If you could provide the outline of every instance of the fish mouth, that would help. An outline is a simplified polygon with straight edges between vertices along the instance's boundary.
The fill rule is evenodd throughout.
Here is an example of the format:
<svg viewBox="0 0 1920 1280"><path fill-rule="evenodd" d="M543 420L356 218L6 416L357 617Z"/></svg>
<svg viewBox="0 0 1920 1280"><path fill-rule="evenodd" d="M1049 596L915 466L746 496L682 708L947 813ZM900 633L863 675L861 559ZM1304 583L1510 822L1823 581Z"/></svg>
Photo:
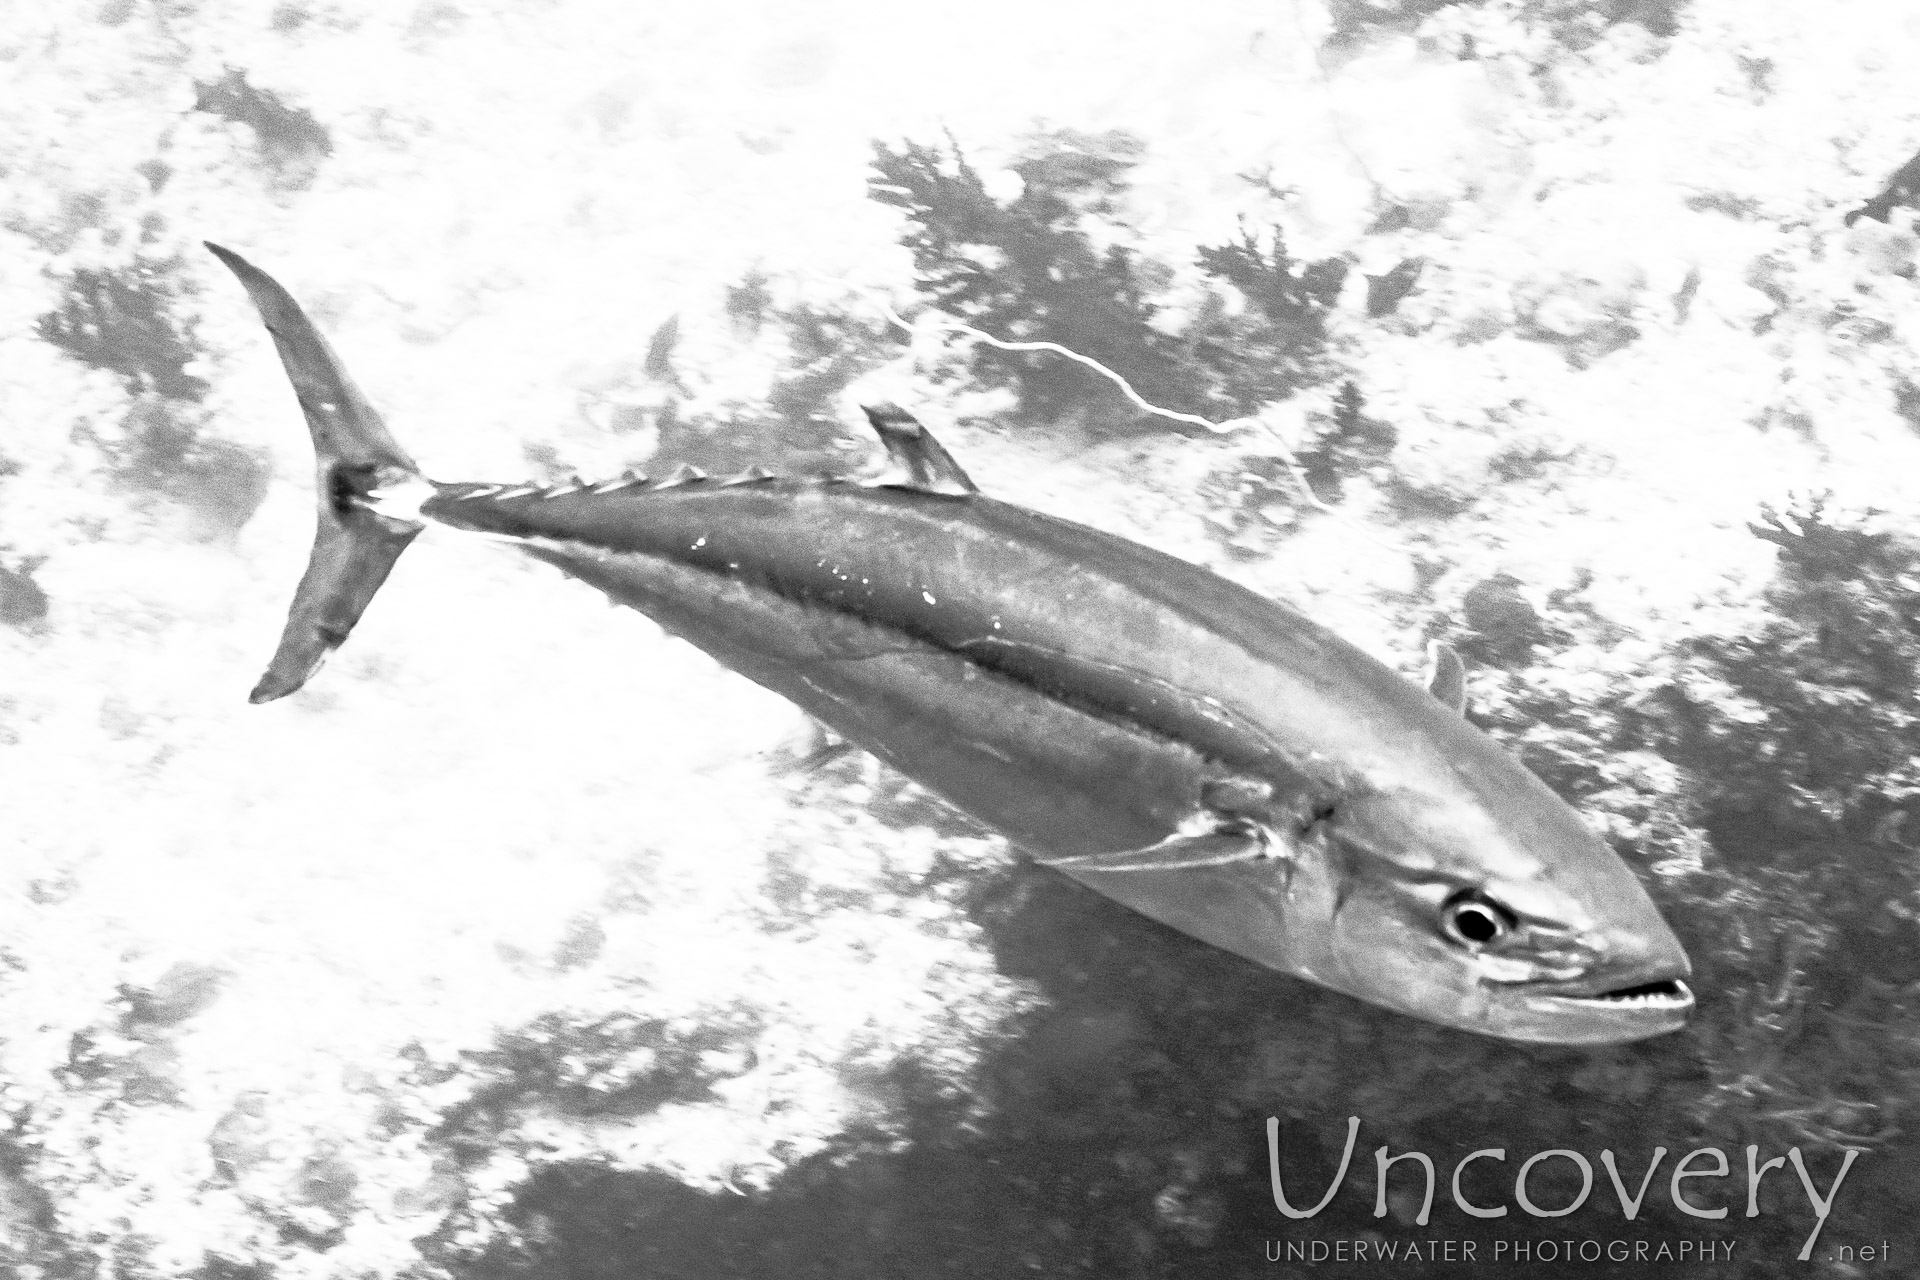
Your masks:
<svg viewBox="0 0 1920 1280"><path fill-rule="evenodd" d="M1555 994L1552 998L1565 1003L1599 1009L1640 1009L1677 1013L1690 1011L1695 1003L1694 996L1686 983L1676 978L1662 978L1592 994Z"/></svg>
<svg viewBox="0 0 1920 1280"><path fill-rule="evenodd" d="M1564 1044L1616 1043L1647 1038L1679 1030L1689 1022L1696 1000L1685 981L1676 976L1658 976L1616 986L1589 983L1556 990L1534 990L1522 1002L1528 1011L1516 1017L1506 1033L1510 1038Z"/></svg>

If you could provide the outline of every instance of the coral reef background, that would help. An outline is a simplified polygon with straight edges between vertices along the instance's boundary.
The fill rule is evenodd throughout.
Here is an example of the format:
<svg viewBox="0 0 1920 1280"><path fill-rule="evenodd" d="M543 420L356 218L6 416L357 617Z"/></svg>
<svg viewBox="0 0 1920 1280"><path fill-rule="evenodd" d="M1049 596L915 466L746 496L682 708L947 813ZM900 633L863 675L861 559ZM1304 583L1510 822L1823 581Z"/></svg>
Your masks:
<svg viewBox="0 0 1920 1280"><path fill-rule="evenodd" d="M1920 14L1862 0L1288 0L1129 20L1110 5L981 3L912 15L882 4L637 6L594 0L10 3L0 40L0 1272L27 1277L1287 1276L1266 1241L1486 1235L1442 1198L1423 1227L1412 1177L1374 1215L1371 1149L1615 1152L1630 1179L1656 1148L1799 1149L1824 1188L1847 1148L1862 1149L1819 1239L1816 1274L1919 1274L1920 1094L1920 177ZM1695 957L1701 1013L1686 1033L1600 1051L1519 1047L1414 1023L1210 951L1032 866L868 760L796 768L810 746L797 712L542 567L453 539L423 539L324 676L283 705L247 707L310 539L308 449L270 343L199 240L231 244L288 283L432 475L506 481L672 465L859 471L876 455L853 405L891 397L923 416L988 492L1149 542L1293 603L1412 675L1430 638L1468 656L1470 714L1585 812L1644 877ZM1791 1275L1813 1217L1790 1170L1768 1178L1749 1217L1743 1177L1690 1183L1697 1219L1655 1188L1638 1220L1621 1220L1603 1183L1579 1218L1503 1220L1502 1237L1738 1240L1704 1275ZM1350 1114L1366 1125L1347 1191L1310 1224L1281 1219L1268 1194L1264 1118L1284 1123L1290 1178L1332 1169ZM967 341L954 320L1010 341L1056 341L1104 362L1155 404L1233 429L1150 416L1081 364ZM1563 1160L1536 1170L1536 1201L1571 1198ZM1862 1269L1837 1250L1886 1240L1894 1261Z"/></svg>

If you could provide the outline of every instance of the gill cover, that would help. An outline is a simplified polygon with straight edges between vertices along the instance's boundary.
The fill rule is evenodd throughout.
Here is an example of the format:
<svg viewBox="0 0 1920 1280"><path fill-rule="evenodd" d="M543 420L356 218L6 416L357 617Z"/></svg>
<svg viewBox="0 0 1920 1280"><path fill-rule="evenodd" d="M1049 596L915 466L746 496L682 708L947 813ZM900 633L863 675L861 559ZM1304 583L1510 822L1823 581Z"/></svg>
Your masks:
<svg viewBox="0 0 1920 1280"><path fill-rule="evenodd" d="M313 548L273 659L248 698L253 704L268 702L296 691L346 638L399 557L423 526L377 514L359 501L380 484L419 473L416 465L392 438L378 414L348 376L337 356L288 292L264 272L225 248L207 241L206 247L236 275L251 297L275 343L309 427L317 462L317 530Z"/></svg>

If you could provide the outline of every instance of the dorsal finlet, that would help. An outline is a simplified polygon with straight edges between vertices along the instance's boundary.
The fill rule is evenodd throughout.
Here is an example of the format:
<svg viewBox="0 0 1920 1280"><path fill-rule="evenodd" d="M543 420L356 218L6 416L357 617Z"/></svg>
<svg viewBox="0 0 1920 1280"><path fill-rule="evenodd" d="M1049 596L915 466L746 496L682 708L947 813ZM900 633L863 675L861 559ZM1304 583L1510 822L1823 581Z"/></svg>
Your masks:
<svg viewBox="0 0 1920 1280"><path fill-rule="evenodd" d="M672 487L705 480L708 476L701 469L688 463L682 462L669 474L658 482L654 487L659 488Z"/></svg>
<svg viewBox="0 0 1920 1280"><path fill-rule="evenodd" d="M978 493L977 487L947 451L916 418L890 401L862 407L902 478L884 480L882 484L953 496L967 496Z"/></svg>

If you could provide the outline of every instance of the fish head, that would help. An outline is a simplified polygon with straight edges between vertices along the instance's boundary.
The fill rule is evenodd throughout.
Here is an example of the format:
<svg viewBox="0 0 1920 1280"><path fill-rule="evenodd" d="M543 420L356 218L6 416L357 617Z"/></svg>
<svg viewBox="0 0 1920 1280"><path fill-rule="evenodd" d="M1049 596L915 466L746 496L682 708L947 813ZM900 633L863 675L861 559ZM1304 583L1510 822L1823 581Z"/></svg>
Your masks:
<svg viewBox="0 0 1920 1280"><path fill-rule="evenodd" d="M1349 994L1433 1022L1511 1040L1567 1044L1623 1043L1684 1027L1693 1008L1688 956L1630 868L1542 783L1515 764L1496 794L1414 786L1374 786L1344 795L1301 840L1286 913L1292 963L1283 966Z"/></svg>

